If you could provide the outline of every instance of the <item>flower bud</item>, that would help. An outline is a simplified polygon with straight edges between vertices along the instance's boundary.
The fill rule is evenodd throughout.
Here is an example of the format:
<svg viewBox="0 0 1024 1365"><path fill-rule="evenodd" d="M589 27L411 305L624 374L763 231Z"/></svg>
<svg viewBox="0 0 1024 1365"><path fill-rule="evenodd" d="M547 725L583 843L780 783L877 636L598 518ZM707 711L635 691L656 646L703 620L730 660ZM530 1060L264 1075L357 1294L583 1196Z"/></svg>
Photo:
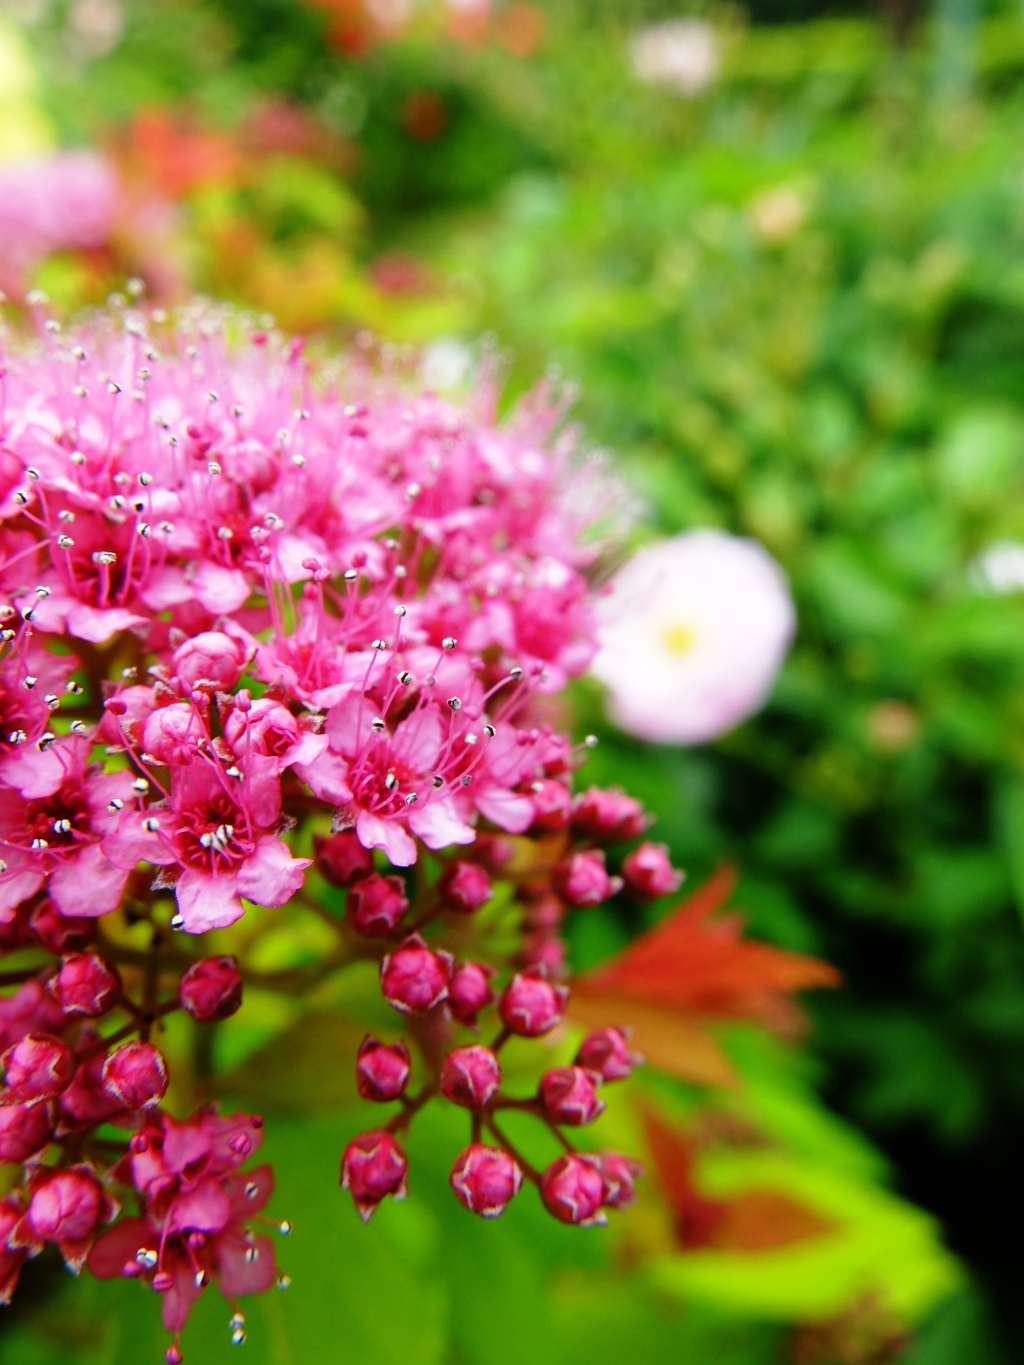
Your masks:
<svg viewBox="0 0 1024 1365"><path fill-rule="evenodd" d="M11 1236L22 1217L24 1211L19 1198L15 1195L9 1195L0 1202L0 1304L9 1304L16 1287L21 1267L28 1255L28 1249L9 1245Z"/></svg>
<svg viewBox="0 0 1024 1365"><path fill-rule="evenodd" d="M593 850L574 854L556 864L552 871L551 878L554 889L570 906L581 907L595 906L608 898L616 888L615 883L606 871L603 851Z"/></svg>
<svg viewBox="0 0 1024 1365"><path fill-rule="evenodd" d="M83 1262L93 1239L101 1226L112 1219L118 1208L89 1166L79 1165L63 1170L41 1169L33 1179L30 1203L19 1230L19 1239L34 1244L52 1242L58 1245L69 1265L78 1270Z"/></svg>
<svg viewBox="0 0 1024 1365"><path fill-rule="evenodd" d="M496 974L493 967L471 961L458 961L453 968L448 987L447 1004L452 1016L466 1027L476 1028L478 1013L497 998L489 980Z"/></svg>
<svg viewBox="0 0 1024 1365"><path fill-rule="evenodd" d="M96 920L83 916L70 917L62 915L50 899L46 898L33 910L29 920L30 929L40 944L53 954L73 953L87 948L95 936Z"/></svg>
<svg viewBox="0 0 1024 1365"><path fill-rule="evenodd" d="M442 1068L440 1085L442 1093L447 1099L466 1108L475 1109L484 1107L498 1091L501 1079L500 1065L497 1057L491 1049L482 1045L470 1045L454 1049L445 1059Z"/></svg>
<svg viewBox="0 0 1024 1365"><path fill-rule="evenodd" d="M149 1042L133 1041L121 1045L107 1056L102 1067L102 1087L128 1110L132 1111L153 1106L163 1098L168 1086L168 1071L166 1062L160 1051Z"/></svg>
<svg viewBox="0 0 1024 1365"><path fill-rule="evenodd" d="M572 809L572 797L567 787L561 782L550 779L544 779L534 783L529 793L534 807L533 831L540 833L555 833L564 830L568 825Z"/></svg>
<svg viewBox="0 0 1024 1365"><path fill-rule="evenodd" d="M394 951L383 958L380 969L381 992L393 1007L404 1012L425 1012L445 999L451 974L453 959L449 953L431 950L417 933L407 937Z"/></svg>
<svg viewBox="0 0 1024 1365"><path fill-rule="evenodd" d="M523 928L528 931L549 930L558 929L565 916L565 906L561 899L552 892L547 882L539 884L527 883L519 888L516 898L521 901L523 909Z"/></svg>
<svg viewBox="0 0 1024 1365"><path fill-rule="evenodd" d="M405 884L402 878L396 875L382 876L376 873L370 873L357 881L347 893L347 915L353 927L360 933L369 937L385 937L394 933L400 924L409 904L405 896Z"/></svg>
<svg viewBox="0 0 1024 1365"><path fill-rule="evenodd" d="M578 796L574 802L571 823L573 834L602 843L615 843L632 839L640 835L650 824L640 803L617 788L604 789L592 787Z"/></svg>
<svg viewBox="0 0 1024 1365"><path fill-rule="evenodd" d="M583 1154L567 1154L556 1159L547 1169L542 1178L540 1188L542 1200L548 1212L564 1223L588 1226L607 1222L602 1210L605 1192L604 1180L596 1157Z"/></svg>
<svg viewBox="0 0 1024 1365"><path fill-rule="evenodd" d="M635 1181L643 1175L643 1168L639 1163L616 1152L608 1151L600 1154L598 1160L604 1184L604 1207L622 1209L636 1200Z"/></svg>
<svg viewBox="0 0 1024 1365"><path fill-rule="evenodd" d="M590 1034L583 1040L575 1059L575 1064L599 1075L605 1082L626 1079L642 1061L642 1056L628 1049L628 1033L617 1027L610 1026Z"/></svg>
<svg viewBox="0 0 1024 1365"><path fill-rule="evenodd" d="M622 873L626 888L633 895L642 899L650 899L674 893L682 883L683 874L673 867L666 845L644 841L625 858L622 865Z"/></svg>
<svg viewBox="0 0 1024 1365"><path fill-rule="evenodd" d="M522 942L518 956L518 964L526 968L540 969L549 978L556 979L566 975L566 958L565 945L561 937L548 931L536 931L526 935Z"/></svg>
<svg viewBox="0 0 1024 1365"><path fill-rule="evenodd" d="M577 1065L551 1069L545 1073L540 1082L539 1095L547 1116L556 1123L574 1126L580 1126L591 1122L604 1110L605 1105L595 1092L599 1083L594 1074Z"/></svg>
<svg viewBox="0 0 1024 1365"><path fill-rule="evenodd" d="M12 1100L26 1104L34 1104L54 1097L62 1092L70 1082L74 1067L70 1048L57 1037L44 1033L29 1033L6 1051L0 1060L5 1068L6 1094Z"/></svg>
<svg viewBox="0 0 1024 1365"><path fill-rule="evenodd" d="M450 1184L456 1196L466 1209L483 1217L491 1218L499 1216L522 1187L522 1173L517 1163L506 1151L474 1142L457 1157L450 1175Z"/></svg>
<svg viewBox="0 0 1024 1365"><path fill-rule="evenodd" d="M143 735L143 743L146 751L154 756L159 763L171 766L187 765L198 751L199 745L207 739L204 727L192 706L180 702L171 704L154 711L146 720Z"/></svg>
<svg viewBox="0 0 1024 1365"><path fill-rule="evenodd" d="M104 1051L93 1051L79 1062L71 1083L58 1099L62 1127L91 1128L104 1121L124 1114L124 1105L103 1086L103 1069L108 1056ZM79 1036L78 1051L99 1045L99 1037L91 1030Z"/></svg>
<svg viewBox="0 0 1024 1365"><path fill-rule="evenodd" d="M341 1163L341 1187L349 1190L361 1218L367 1222L380 1202L388 1195L400 1200L406 1196L407 1158L394 1137L384 1130L374 1130L357 1136L346 1146Z"/></svg>
<svg viewBox="0 0 1024 1365"><path fill-rule="evenodd" d="M449 864L439 879L438 889L446 909L462 914L471 914L478 910L490 899L493 890L490 878L484 868L477 864L457 859Z"/></svg>
<svg viewBox="0 0 1024 1365"><path fill-rule="evenodd" d="M317 868L326 881L337 887L348 887L359 878L374 872L372 852L361 844L354 830L337 833L329 837L314 836L314 854Z"/></svg>
<svg viewBox="0 0 1024 1365"><path fill-rule="evenodd" d="M52 1130L52 1123L49 1108L45 1104L31 1105L17 1103L0 1106L0 1163L20 1163L40 1150L49 1140Z"/></svg>
<svg viewBox="0 0 1024 1365"><path fill-rule="evenodd" d="M121 989L120 977L115 968L95 953L76 953L65 956L57 973L48 984L59 1006L69 1014L79 1013L91 1018L99 1017L111 1008Z"/></svg>
<svg viewBox="0 0 1024 1365"><path fill-rule="evenodd" d="M401 1041L391 1045L384 1044L371 1035L367 1035L361 1044L357 1055L356 1072L357 1089L362 1098L378 1102L388 1102L397 1099L404 1091L408 1083L411 1069L410 1056L407 1046Z"/></svg>
<svg viewBox="0 0 1024 1365"><path fill-rule="evenodd" d="M191 1018L204 1023L223 1020L234 1014L242 1003L242 979L237 959L232 954L202 959L192 964L181 977L178 986L178 1000Z"/></svg>
<svg viewBox="0 0 1024 1365"><path fill-rule="evenodd" d="M171 663L175 674L190 690L230 692L238 682L245 664L244 652L234 639L222 632L206 631L186 640L173 654Z"/></svg>
<svg viewBox="0 0 1024 1365"><path fill-rule="evenodd" d="M505 1025L515 1033L527 1037L538 1037L558 1024L570 994L566 987L554 984L532 970L514 976L503 992L498 1005L499 1013Z"/></svg>

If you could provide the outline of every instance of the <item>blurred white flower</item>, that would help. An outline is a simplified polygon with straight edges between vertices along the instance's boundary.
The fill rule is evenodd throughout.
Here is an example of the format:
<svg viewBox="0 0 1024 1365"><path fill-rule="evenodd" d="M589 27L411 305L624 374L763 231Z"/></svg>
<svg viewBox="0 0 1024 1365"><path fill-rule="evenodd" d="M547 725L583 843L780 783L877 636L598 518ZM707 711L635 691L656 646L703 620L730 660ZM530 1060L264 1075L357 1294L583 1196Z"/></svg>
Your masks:
<svg viewBox="0 0 1024 1365"><path fill-rule="evenodd" d="M474 357L472 348L462 340L452 337L441 337L430 343L423 352L420 369L423 381L428 388L444 393L456 389L471 378L474 367Z"/></svg>
<svg viewBox="0 0 1024 1365"><path fill-rule="evenodd" d="M623 729L642 738L665 743L699 743L718 736L758 709L765 701L793 637L797 620L784 573L763 547L753 541L708 529L689 532L641 549L617 575L601 608L600 646L592 671L609 688L609 714Z"/></svg>
<svg viewBox="0 0 1024 1365"><path fill-rule="evenodd" d="M749 216L755 230L764 241L771 243L782 242L794 236L804 224L808 215L808 205L805 197L793 188L784 186L768 190L755 197L748 207Z"/></svg>
<svg viewBox="0 0 1024 1365"><path fill-rule="evenodd" d="M968 571L970 579L977 590L1002 595L1024 591L1024 543L1006 540L993 543L981 552L973 562Z"/></svg>
<svg viewBox="0 0 1024 1365"><path fill-rule="evenodd" d="M665 86L684 96L696 96L717 80L721 62L719 43L715 30L705 21L691 18L664 21L647 27L636 33L631 42L631 61L634 72L639 79L648 83Z"/></svg>

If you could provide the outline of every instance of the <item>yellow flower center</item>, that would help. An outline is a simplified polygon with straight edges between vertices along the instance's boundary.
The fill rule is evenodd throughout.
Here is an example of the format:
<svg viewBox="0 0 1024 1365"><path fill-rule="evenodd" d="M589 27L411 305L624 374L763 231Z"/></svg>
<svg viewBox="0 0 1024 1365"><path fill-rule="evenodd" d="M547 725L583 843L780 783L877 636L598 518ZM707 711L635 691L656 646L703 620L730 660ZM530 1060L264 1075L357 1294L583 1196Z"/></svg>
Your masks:
<svg viewBox="0 0 1024 1365"><path fill-rule="evenodd" d="M667 627L662 634L662 643L666 652L673 657L682 657L691 650L696 641L696 635L691 626L683 622L677 622Z"/></svg>

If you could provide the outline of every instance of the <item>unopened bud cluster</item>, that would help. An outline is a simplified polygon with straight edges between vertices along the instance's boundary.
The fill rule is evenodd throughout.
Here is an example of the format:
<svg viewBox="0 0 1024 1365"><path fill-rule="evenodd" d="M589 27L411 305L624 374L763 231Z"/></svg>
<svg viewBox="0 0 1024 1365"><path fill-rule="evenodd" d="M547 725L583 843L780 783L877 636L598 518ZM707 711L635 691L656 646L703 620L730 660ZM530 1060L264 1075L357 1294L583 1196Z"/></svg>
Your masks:
<svg viewBox="0 0 1024 1365"><path fill-rule="evenodd" d="M203 1107L179 1119L166 1098L189 1104L188 1055L170 1050L162 1021L176 1012L201 1033L229 1019L241 1007L244 982L301 996L327 974L372 958L395 1025L389 1037L367 1036L353 1061L360 1096L397 1112L345 1148L341 1177L363 1216L407 1187L402 1134L428 1100L465 1109L469 1143L452 1164L451 1189L468 1210L493 1217L530 1181L556 1219L587 1225L630 1200L637 1166L614 1152L577 1152L571 1135L601 1114L604 1086L625 1078L637 1061L617 1028L589 1034L571 1066L539 1067L533 1094L507 1092L499 1058L507 1040L549 1038L569 1006L562 921L615 895L645 899L674 891L679 879L660 845L639 843L647 823L639 804L618 790L575 790L584 751L548 723L544 697L585 669L596 647L588 545L576 506L602 517L616 500L558 431L560 411L543 392L501 424L487 383L461 408L356 364L332 371L307 361L302 343L239 327L234 345L222 316L197 310L175 320L124 304L73 336L44 325L31 345L0 344L0 949L8 967L0 987L0 1161L19 1167L0 1205L0 1298L11 1298L24 1260L49 1242L75 1270L137 1279L161 1297L171 1365L182 1360L180 1334L196 1297L216 1282L229 1300L284 1282L260 1222L273 1185L270 1168L245 1166L261 1141L260 1119ZM264 922L247 923L234 955L195 936L227 929L255 906L281 908L300 898L315 909L331 940L319 960L277 975L254 966ZM536 1171L503 1136L507 1109L530 1113L556 1152ZM246 1336L236 1309L231 1340Z"/></svg>

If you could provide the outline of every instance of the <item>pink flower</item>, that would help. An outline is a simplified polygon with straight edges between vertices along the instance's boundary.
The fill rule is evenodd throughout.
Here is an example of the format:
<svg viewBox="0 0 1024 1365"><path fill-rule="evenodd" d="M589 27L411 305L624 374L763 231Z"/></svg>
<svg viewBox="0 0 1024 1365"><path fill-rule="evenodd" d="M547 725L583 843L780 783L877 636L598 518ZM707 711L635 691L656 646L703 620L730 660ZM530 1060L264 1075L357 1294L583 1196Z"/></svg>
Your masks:
<svg viewBox="0 0 1024 1365"><path fill-rule="evenodd" d="M106 241L112 228L118 193L117 181L112 167L95 153L87 151L65 151L7 163L0 168L0 255L12 266L23 269L55 251L100 246Z"/></svg>
<svg viewBox="0 0 1024 1365"><path fill-rule="evenodd" d="M602 608L601 647L592 669L608 687L611 717L628 732L661 743L699 743L716 737L759 709L765 701L795 633L795 613L783 572L760 545L713 530L698 530L645 547L620 571Z"/></svg>

